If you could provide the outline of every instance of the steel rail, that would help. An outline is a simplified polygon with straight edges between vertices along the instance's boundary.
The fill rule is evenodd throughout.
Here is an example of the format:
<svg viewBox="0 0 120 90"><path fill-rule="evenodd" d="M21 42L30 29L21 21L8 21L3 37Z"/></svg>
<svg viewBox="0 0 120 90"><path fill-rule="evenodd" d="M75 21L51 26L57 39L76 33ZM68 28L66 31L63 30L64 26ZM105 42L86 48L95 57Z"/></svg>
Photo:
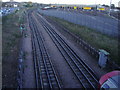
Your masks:
<svg viewBox="0 0 120 90"><path fill-rule="evenodd" d="M36 45L34 39L35 41L35 36L33 34L31 34L32 38L31 36L32 45L33 57L34 65L35 73L36 87L37 88L42 87L42 88L44 87L40 85L42 84L41 81L41 77L39 76L41 76L39 72L40 72L40 68L37 68L40 66L38 62L38 58L37 56L36 58L37 54L36 50L37 51ZM28 16L29 22L29 26L31 30L31 33L32 33L33 33L32 29L33 27L31 21L30 23L31 18L30 15L31 17L30 13L32 12L29 12Z"/></svg>
<svg viewBox="0 0 120 90"><path fill-rule="evenodd" d="M49 26L49 28L51 28L51 30L53 30L55 34L56 33L56 35L61 39L62 42L68 47L70 47L68 48L74 55L80 61L85 64L86 67L88 67L87 69L90 69L92 72L91 72L92 74L90 75L95 74L93 73L94 71L85 62L83 62L83 60L81 60L81 58L74 51L73 49L71 49L71 47L61 38L60 35L55 32L53 28L51 28L51 26L49 24L45 23L45 25ZM98 81L97 79L96 81ZM98 78L96 77L96 78ZM80 60L79 59L80 59ZM88 71L89 72L89 71Z"/></svg>
<svg viewBox="0 0 120 90"><path fill-rule="evenodd" d="M77 71L78 70L83 74L81 75L85 75L84 76L93 88L97 88L95 86L95 84L93 84L92 80L88 79L91 77L90 76L93 78L94 82L95 82L99 83L98 82L96 79L88 69L88 66L84 65L85 63L82 62L84 61L81 61L80 57L79 59L76 53L68 46L70 45L67 45L67 43L54 31L51 27L51 26L46 23L45 24L45 20L44 22L42 18L40 19L39 20L43 23L41 23L45 29L46 31L47 29L47 33L48 31L50 36L50 33L52 38L53 36L55 40L56 38L56 40L59 44L64 50L70 58L76 67L77 69L78 67ZM82 65L84 68L85 71L86 69L86 72L83 72L83 70L79 68L79 67L78 63ZM88 76L89 74L90 75L89 78L88 77ZM56 43L57 47L58 47L58 46ZM71 56L72 54L73 56L73 57ZM74 72L76 72L75 69ZM86 73L88 74L88 75L87 76ZM87 87L85 86L84 86L85 88ZM74 57L74 59L72 58ZM77 77L79 77L78 75Z"/></svg>
<svg viewBox="0 0 120 90"><path fill-rule="evenodd" d="M34 26L34 32L36 36L36 39L37 39L39 47L37 48L39 48L42 60L40 61L41 67L43 63L44 67L42 70L46 75L46 76L48 80L48 81L45 79L43 79L43 83L44 84L43 87L44 85L43 89L44 87L49 85L50 88L52 88L51 82L50 79L48 72L48 71L45 61L45 55L43 55L46 54L44 50L42 50L42 46L40 41L41 41L39 37L37 37L38 35L39 36L37 32L36 33L37 27L36 29L34 21L32 19L33 22L32 22ZM44 52L44 54L42 53ZM46 83L44 83L44 82L45 82Z"/></svg>
<svg viewBox="0 0 120 90"><path fill-rule="evenodd" d="M51 69L53 70L53 74L54 74L56 79L59 86L60 88L60 83L59 83L54 67L53 69L53 65L50 59L46 59L49 57L49 56L46 49L45 45L42 43L44 42L42 37L41 38L41 42L42 40L41 44L43 44L40 46L44 46L41 48L41 51L43 54L42 55L43 57L45 53L45 55L46 61L44 61L50 64L51 64ZM42 34L39 32L38 31L38 36L42 36ZM37 29L39 28L36 28L37 32L38 30ZM44 51L45 51L44 54L43 52ZM44 50L42 49L44 48ZM47 65L45 66L47 67ZM36 22L36 24L37 24L37 23ZM46 57L47 55L47 58ZM48 60L48 61L47 62L47 60ZM46 64L46 63L45 62L45 64ZM48 68L46 68L46 69L47 69ZM55 85L55 82L54 83Z"/></svg>
<svg viewBox="0 0 120 90"><path fill-rule="evenodd" d="M52 86L51 86L50 78L47 71L48 80L50 85L50 88L52 88ZM44 61L43 62L45 66L45 69L47 69ZM42 57L42 59L45 59ZM37 36L37 35L36 35ZM37 39L38 39L38 38ZM40 43L39 43L40 44ZM40 46L40 45L39 46ZM42 51L43 52L43 51ZM45 80L45 79L44 80ZM45 84L45 83L44 83ZM46 84L47 84L47 83Z"/></svg>
<svg viewBox="0 0 120 90"><path fill-rule="evenodd" d="M83 62L80 61L83 61L83 60L81 60L81 58L74 52L73 49L71 49L71 47L54 31L55 33L59 37L59 39L61 39L61 41L66 47L69 47L67 48L74 56L78 61L81 62L82 65L87 69L88 72L94 77L93 75L93 73L89 72L88 68L85 67L85 65L88 65ZM98 80L96 80L96 78L94 78L96 80L96 83ZM89 66L86 66L90 68ZM52 29L52 28L51 28ZM84 63L84 64L83 64ZM85 64L85 65L84 64Z"/></svg>
<svg viewBox="0 0 120 90"><path fill-rule="evenodd" d="M45 56L43 58L44 60L45 67L47 67L47 65L46 65L46 60L48 59L46 52L45 52L46 50L43 49L44 47L42 47L42 46L44 46L44 45L40 45L41 47L42 56ZM50 79L49 74L48 77L49 77L49 83L50 83L50 86L52 88L52 84L51 84L52 83ZM50 62L48 62L49 60L47 61L48 64L50 64ZM48 72L48 69L46 68L47 71ZM41 36L40 34L39 36ZM42 42L41 44L43 44ZM37 35L38 36L38 35ZM44 51L44 52L43 51ZM45 59L46 59L46 60ZM48 73L47 74L48 74Z"/></svg>
<svg viewBox="0 0 120 90"><path fill-rule="evenodd" d="M88 88L83 84L83 80L81 80L85 77L81 77L80 79L80 76L79 78L80 72L78 76L78 73L76 73L76 70L80 71L77 69L77 67L75 63L74 65L72 61L69 61L69 59L65 56L65 52L64 54L63 52L57 44L56 44L62 54L69 65L74 72L77 77L81 83L83 87ZM65 47L64 47L59 43L63 50L65 50L65 51L70 58L72 60L74 60L70 55L65 49ZM50 33L49 32L49 34L50 34Z"/></svg>
<svg viewBox="0 0 120 90"><path fill-rule="evenodd" d="M38 74L37 67L36 57L34 57L35 55L36 47L35 49L35 44L33 40L34 40L34 36L32 34L31 40L32 41L32 45L33 57L34 64L35 74L36 85L37 89L39 86ZM30 14L29 13L31 12L28 12L28 21L29 19L30 20ZM29 22L29 26L31 30L31 25L30 21ZM32 31L30 32L32 33Z"/></svg>
<svg viewBox="0 0 120 90"><path fill-rule="evenodd" d="M33 23L32 23L33 22L32 19L30 19L32 22L31 22L32 24L29 26L32 27L31 30L32 31L32 34L34 36L34 42L37 40L35 37L37 36L34 34L33 30L36 29L33 27ZM39 61L38 64L39 64L39 66L37 66L39 70L39 72L41 72L41 69L42 67L44 67L44 66L40 65L40 61L39 61L40 57L39 58L37 58L37 61ZM42 81L43 79L41 78L41 83L39 87L44 88L43 81ZM36 49L36 55L34 57L38 57L40 54L38 55L37 53L40 51L37 51L38 49ZM35 49L37 47L37 48L40 48L38 46L35 46ZM43 75L39 75L39 77ZM38 43L38 42L35 42ZM37 44L36 45L37 45ZM41 62L42 63L42 62ZM41 67L42 66L42 67ZM41 68L40 67L41 67ZM41 73L42 74L42 73ZM38 79L38 78L37 79Z"/></svg>
<svg viewBox="0 0 120 90"><path fill-rule="evenodd" d="M36 37L36 39L39 47L38 47L40 51L40 53L42 57L41 56L42 60L43 61L39 61L40 65L41 63L44 64L44 69L41 70L45 71L43 72L47 74L46 75L48 80L49 81L44 83L44 81L46 81L45 77L42 77L43 88L46 88L46 85L47 87L48 88L57 88L61 88L61 86L57 77L55 70L51 61L48 54L45 46L43 42L42 35L38 30L38 27L35 25L37 24L33 18L31 18L31 19L33 26L32 30L34 31L32 32L36 34L34 34ZM49 83L49 87L47 85L48 85Z"/></svg>

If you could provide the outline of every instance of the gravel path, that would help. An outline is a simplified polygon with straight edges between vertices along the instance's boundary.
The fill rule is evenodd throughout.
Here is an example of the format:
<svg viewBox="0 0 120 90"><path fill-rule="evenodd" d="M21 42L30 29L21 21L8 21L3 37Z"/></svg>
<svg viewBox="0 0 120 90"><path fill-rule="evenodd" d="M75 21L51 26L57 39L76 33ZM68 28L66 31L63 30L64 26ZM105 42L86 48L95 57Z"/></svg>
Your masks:
<svg viewBox="0 0 120 90"><path fill-rule="evenodd" d="M30 29L28 23L26 24L27 30L26 32L25 30L25 34L28 36L24 38L23 41L23 49L25 54L24 69L24 78L23 87L26 88L35 88L35 78L34 69L34 65L32 55L32 51L31 36Z"/></svg>

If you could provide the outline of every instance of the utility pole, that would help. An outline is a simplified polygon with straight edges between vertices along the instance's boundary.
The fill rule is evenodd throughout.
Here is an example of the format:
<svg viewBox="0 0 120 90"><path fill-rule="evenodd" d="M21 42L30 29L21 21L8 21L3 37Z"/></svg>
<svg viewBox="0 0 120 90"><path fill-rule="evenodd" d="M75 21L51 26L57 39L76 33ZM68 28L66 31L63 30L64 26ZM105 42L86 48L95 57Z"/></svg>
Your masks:
<svg viewBox="0 0 120 90"><path fill-rule="evenodd" d="M109 14L108 14L110 17L111 10L111 6L112 0L110 0L110 5Z"/></svg>
<svg viewBox="0 0 120 90"><path fill-rule="evenodd" d="M97 15L97 0L95 0L95 15Z"/></svg>

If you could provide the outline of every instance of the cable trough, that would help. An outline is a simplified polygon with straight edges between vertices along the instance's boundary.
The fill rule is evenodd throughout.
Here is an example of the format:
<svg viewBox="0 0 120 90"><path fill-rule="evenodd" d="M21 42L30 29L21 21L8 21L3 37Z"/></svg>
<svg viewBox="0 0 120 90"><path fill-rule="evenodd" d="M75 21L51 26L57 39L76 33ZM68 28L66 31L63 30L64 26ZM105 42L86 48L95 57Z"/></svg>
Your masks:
<svg viewBox="0 0 120 90"><path fill-rule="evenodd" d="M55 30L46 22L44 18L40 18L43 16L40 17L40 14L36 14L36 16L39 21L42 25L46 31L50 36L56 46L66 61L76 76L82 86L82 88L97 88L98 82L98 80L94 73L94 71L82 60L81 59L74 51L65 41L62 37L61 39L61 36L55 32Z"/></svg>
<svg viewBox="0 0 120 90"><path fill-rule="evenodd" d="M29 12L28 16L29 20L29 25L31 30L32 36L32 43L33 53L34 67L35 71L36 87L39 88L61 88L61 86L58 79L54 68L49 56L45 46L44 43L42 34L39 32L36 21L35 20L32 16L32 14L29 14L32 12Z"/></svg>

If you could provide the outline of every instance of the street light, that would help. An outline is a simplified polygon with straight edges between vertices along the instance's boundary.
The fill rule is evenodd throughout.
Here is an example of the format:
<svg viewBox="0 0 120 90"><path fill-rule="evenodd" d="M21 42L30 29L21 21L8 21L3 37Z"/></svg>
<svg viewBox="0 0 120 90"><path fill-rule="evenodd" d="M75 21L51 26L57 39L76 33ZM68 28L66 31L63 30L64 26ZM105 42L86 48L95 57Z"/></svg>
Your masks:
<svg viewBox="0 0 120 90"><path fill-rule="evenodd" d="M110 17L111 10L111 6L112 0L110 0L110 5L109 14L108 14Z"/></svg>
<svg viewBox="0 0 120 90"><path fill-rule="evenodd" d="M95 0L95 13L97 16L97 0Z"/></svg>

